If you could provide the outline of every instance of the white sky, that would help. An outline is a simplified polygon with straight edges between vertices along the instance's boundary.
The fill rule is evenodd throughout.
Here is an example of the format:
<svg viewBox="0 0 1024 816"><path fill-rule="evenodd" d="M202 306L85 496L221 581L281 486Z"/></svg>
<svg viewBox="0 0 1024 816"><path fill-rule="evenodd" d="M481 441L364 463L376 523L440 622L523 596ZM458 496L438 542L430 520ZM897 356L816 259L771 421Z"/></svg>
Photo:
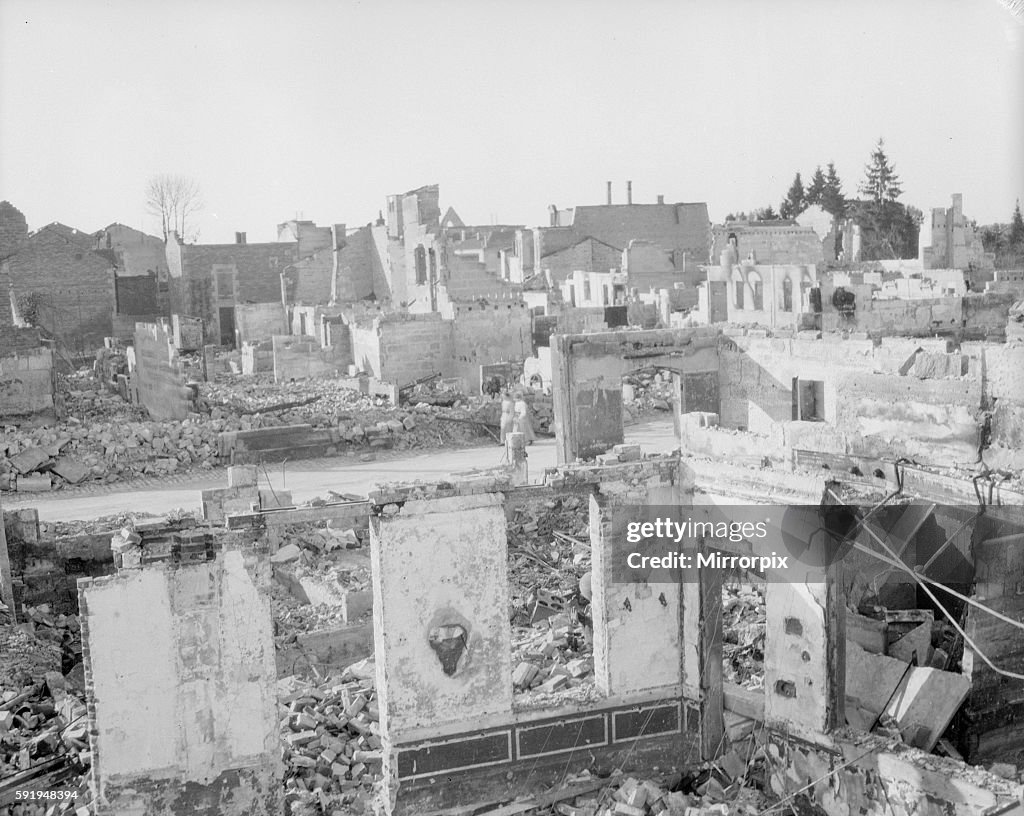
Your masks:
<svg viewBox="0 0 1024 816"><path fill-rule="evenodd" d="M798 169L807 181L815 166L834 159L847 195L854 195L874 143L882 135L906 190L901 201L928 210L963 192L965 214L983 223L1009 220L1016 197L1024 198L1024 23L993 0L555 0L374 0L362 3L318 0L0 0L0 195L23 210L32 229L56 220L91 232L115 221L157 232L143 204L146 177L159 172L190 174L204 190L200 241L232 241L234 230L247 231L250 242L274 240L276 223L295 217L356 226L375 219L388 194L439 182L442 208L453 205L467 223L546 223L546 207L604 202L606 180L613 180L615 202L624 202L626 178L633 181L634 201L707 201L714 221L732 211L779 204Z"/></svg>

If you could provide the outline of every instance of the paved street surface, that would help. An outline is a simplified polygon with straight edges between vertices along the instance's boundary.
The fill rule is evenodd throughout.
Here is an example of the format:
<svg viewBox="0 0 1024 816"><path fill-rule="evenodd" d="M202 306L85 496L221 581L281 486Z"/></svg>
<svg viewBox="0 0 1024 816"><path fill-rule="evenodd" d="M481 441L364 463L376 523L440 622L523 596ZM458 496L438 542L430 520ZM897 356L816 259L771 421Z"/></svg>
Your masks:
<svg viewBox="0 0 1024 816"><path fill-rule="evenodd" d="M495 467L502 463L504 451L498 444L450 451L437 451L399 458L360 462L345 458L299 461L267 466L266 474L261 474L261 487L269 483L272 488L291 490L294 502L300 503L331 491L364 495L378 482L442 479L453 473ZM4 494L1 500L5 507L36 507L41 520L49 521L89 520L129 510L163 514L175 509L199 510L201 489L227 486L226 469L221 469L150 481L141 487L119 484L89 487L50 494ZM646 453L668 452L676 447L671 418L658 418L625 428L627 442L641 444ZM544 468L556 465L554 439L540 439L528 449L531 481L539 481Z"/></svg>

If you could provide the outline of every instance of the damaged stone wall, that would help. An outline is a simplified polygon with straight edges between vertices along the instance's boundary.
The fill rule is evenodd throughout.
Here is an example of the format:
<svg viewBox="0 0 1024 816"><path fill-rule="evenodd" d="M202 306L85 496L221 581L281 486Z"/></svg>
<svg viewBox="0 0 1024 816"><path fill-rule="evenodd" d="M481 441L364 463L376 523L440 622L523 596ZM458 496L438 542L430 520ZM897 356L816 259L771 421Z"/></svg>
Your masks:
<svg viewBox="0 0 1024 816"><path fill-rule="evenodd" d="M505 519L499 494L436 499L430 502L407 502L398 515L380 517L371 527L375 614L375 642L382 659L378 663L378 696L382 725L390 739L398 740L417 728L470 724L485 715L510 715L512 706L510 629L507 624L508 597L507 560L505 549Z"/></svg>
<svg viewBox="0 0 1024 816"><path fill-rule="evenodd" d="M272 338L273 352L273 366L275 382L337 376L348 363L342 348L335 346L322 347L315 338L290 335L277 335Z"/></svg>
<svg viewBox="0 0 1024 816"><path fill-rule="evenodd" d="M10 356L0 356L0 417L7 420L37 418L56 419L56 386L52 352L49 347L20 350Z"/></svg>
<svg viewBox="0 0 1024 816"><path fill-rule="evenodd" d="M1024 468L1024 372L1024 344L1008 344L1001 346L968 347L969 352L977 351L983 372L985 405L991 415L990 434L990 447L984 451L983 458L990 467L1019 469Z"/></svg>
<svg viewBox="0 0 1024 816"><path fill-rule="evenodd" d="M276 303L246 303L235 306L235 324L236 336L239 344L249 341L259 341L269 339L275 335L281 335L289 333L284 308L281 303Z"/></svg>
<svg viewBox="0 0 1024 816"><path fill-rule="evenodd" d="M159 325L138 323L136 327L134 344L136 364L132 378L140 402L153 419L184 420L193 408L193 394L185 384L185 376L172 337L165 327Z"/></svg>
<svg viewBox="0 0 1024 816"><path fill-rule="evenodd" d="M245 551L230 550L219 553L214 561L180 566L152 565L80 583L89 718L94 752L92 783L100 816L171 816L276 815L280 808L281 768L276 705L275 668L266 562Z"/></svg>
<svg viewBox="0 0 1024 816"><path fill-rule="evenodd" d="M681 497L677 459L668 457L601 468L560 469L552 473L546 488L512 488L507 476L479 476L457 483L384 487L370 495L377 695L384 748L383 806L389 814L411 814L485 801L506 800L543 789L586 767L603 775L613 768L683 767L682 757L694 755L695 741L702 728L698 704L684 704L681 695L680 587L614 582L610 560L594 566L596 686L536 694L526 700L514 699L510 633L506 501L522 490L537 498L539 489L580 495L595 490L597 505L591 505L591 528L600 550L642 504L653 501L673 503Z"/></svg>
<svg viewBox="0 0 1024 816"><path fill-rule="evenodd" d="M628 331L573 335L557 335L552 338L552 387L558 459L559 463L594 457L623 441L622 376L635 369L660 365L685 373L717 372L719 368L718 353L718 332L714 329L679 329L670 330Z"/></svg>
<svg viewBox="0 0 1024 816"><path fill-rule="evenodd" d="M532 334L532 322L530 310L521 302L486 304L481 303L456 305L454 319L451 328L454 365L449 376L461 377L470 393L479 393L480 381L480 365L492 363L524 359L533 355Z"/></svg>
<svg viewBox="0 0 1024 816"><path fill-rule="evenodd" d="M886 338L878 347L869 339L846 339L825 335L821 339L730 337L720 353L721 426L742 429L771 438L783 431L786 447L875 456L885 453L907 456L923 463L967 466L976 463L981 429L982 385L980 367L954 351L948 341Z"/></svg>

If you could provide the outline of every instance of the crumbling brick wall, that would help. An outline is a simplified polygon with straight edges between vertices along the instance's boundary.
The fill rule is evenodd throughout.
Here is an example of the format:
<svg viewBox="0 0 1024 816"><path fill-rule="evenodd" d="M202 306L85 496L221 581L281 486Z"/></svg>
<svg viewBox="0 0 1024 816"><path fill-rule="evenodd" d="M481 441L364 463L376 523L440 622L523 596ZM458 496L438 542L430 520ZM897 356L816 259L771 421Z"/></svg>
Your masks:
<svg viewBox="0 0 1024 816"><path fill-rule="evenodd" d="M375 267L374 258L376 251L370 226L365 226L344 237L344 245L339 251L336 258L337 268L334 290L328 293L328 299L332 298L339 303L365 299L375 294ZM320 304L328 301L321 300Z"/></svg>
<svg viewBox="0 0 1024 816"><path fill-rule="evenodd" d="M336 376L347 362L347 358L343 357L344 349L338 346L322 347L314 338L289 335L278 335L273 337L273 364L275 381L279 382L291 380Z"/></svg>
<svg viewBox="0 0 1024 816"><path fill-rule="evenodd" d="M446 376L452 376L454 359L451 321L444 321L438 313L417 315L397 315L379 318L373 322L379 337L379 362L373 367L373 373L377 378L400 385L404 385L426 375L439 372ZM357 353L356 358L358 364L360 359Z"/></svg>
<svg viewBox="0 0 1024 816"><path fill-rule="evenodd" d="M267 340L273 336L287 333L286 317L283 305L279 302L270 302L266 303L247 303L236 306L235 313L235 324L240 342Z"/></svg>
<svg viewBox="0 0 1024 816"><path fill-rule="evenodd" d="M69 237L65 230L50 226L42 229L28 238L16 255L7 262L15 296L34 295L37 301L37 324L67 348L76 351L90 350L103 344L103 338L111 334L115 299L113 267L110 260L91 250L91 241Z"/></svg>
<svg viewBox="0 0 1024 816"><path fill-rule="evenodd" d="M160 310L158 304L158 283L155 274L151 275L121 276L115 277L116 304L116 313L123 315L145 315L158 314Z"/></svg>
<svg viewBox="0 0 1024 816"><path fill-rule="evenodd" d="M491 363L524 359L533 355L532 321L530 310L522 302L509 303L462 305L456 306L455 319L451 326L452 333L453 375L463 378L470 393L478 393L480 385L480 365Z"/></svg>

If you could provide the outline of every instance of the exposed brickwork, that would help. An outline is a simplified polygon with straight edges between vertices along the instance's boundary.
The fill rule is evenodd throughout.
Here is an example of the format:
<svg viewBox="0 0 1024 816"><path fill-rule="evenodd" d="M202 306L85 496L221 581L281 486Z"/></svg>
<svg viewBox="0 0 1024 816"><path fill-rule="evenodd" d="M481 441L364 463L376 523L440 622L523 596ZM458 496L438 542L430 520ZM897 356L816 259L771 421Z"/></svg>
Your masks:
<svg viewBox="0 0 1024 816"><path fill-rule="evenodd" d="M27 225L25 217L19 210L7 201L1 201L0 206L0 261L16 253L27 238Z"/></svg>
<svg viewBox="0 0 1024 816"><path fill-rule="evenodd" d="M167 258L171 276L171 311L204 320L206 342L218 340L221 331L219 308L240 303L274 303L282 300L281 275L285 268L298 260L298 244L294 242L250 244L220 244L200 245L180 244L173 235L168 241Z"/></svg>
<svg viewBox="0 0 1024 816"><path fill-rule="evenodd" d="M160 313L158 294L158 282L155 273L151 275L121 276L115 277L116 301L116 313L120 315L150 315Z"/></svg>
<svg viewBox="0 0 1024 816"><path fill-rule="evenodd" d="M336 290L331 293L337 302L345 302L363 299L375 295L375 270L374 257L376 253L376 247L370 227L366 226L348 235L345 239L345 245L339 250L337 258ZM376 266L381 267L378 259Z"/></svg>
<svg viewBox="0 0 1024 816"><path fill-rule="evenodd" d="M111 261L91 248L94 242L90 236L59 224L53 224L39 230L28 237L16 255L9 259L8 265L12 286L17 297L35 293L38 300L37 324L68 350L86 351L103 344L103 338L111 334L114 308L114 273Z"/></svg>

